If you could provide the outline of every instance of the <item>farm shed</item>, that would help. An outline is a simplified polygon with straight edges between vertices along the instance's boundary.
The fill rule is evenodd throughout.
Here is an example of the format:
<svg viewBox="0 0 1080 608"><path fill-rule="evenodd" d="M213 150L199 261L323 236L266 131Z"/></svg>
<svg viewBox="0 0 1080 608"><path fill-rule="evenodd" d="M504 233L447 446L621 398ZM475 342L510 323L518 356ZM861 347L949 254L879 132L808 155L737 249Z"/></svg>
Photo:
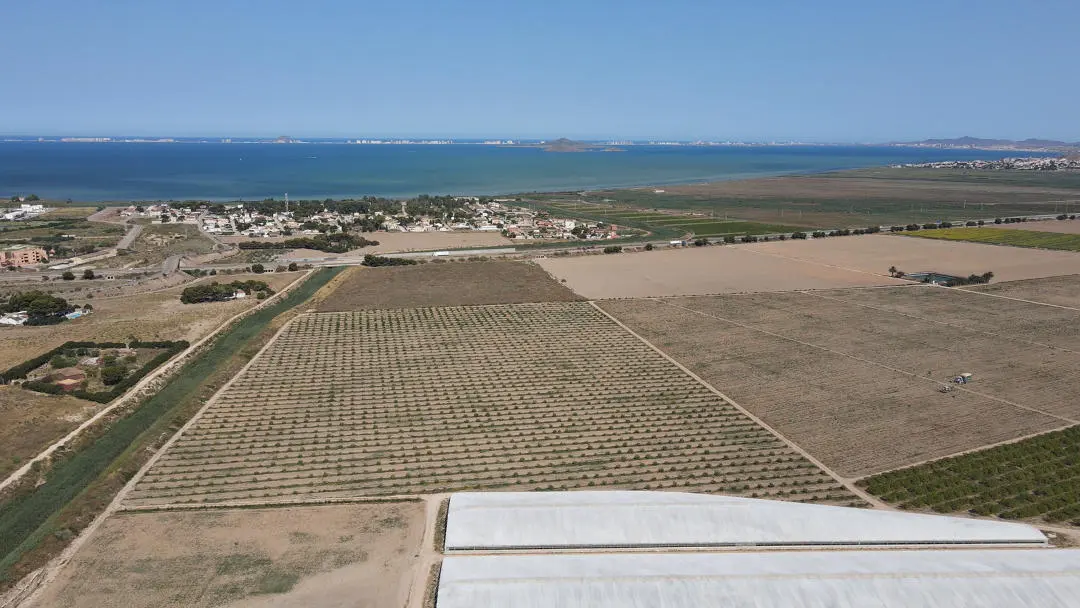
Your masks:
<svg viewBox="0 0 1080 608"><path fill-rule="evenodd" d="M580 491L576 492L498 492L456 493L450 499L445 540L447 552L544 549L687 547L884 546L977 545L1046 546L1047 538L1034 527L1024 524L713 495L671 492L631 491Z"/></svg>
<svg viewBox="0 0 1080 608"><path fill-rule="evenodd" d="M904 606L951 608L978 606L1017 606L1047 608L1075 606L1080 593L1080 550L966 550L798 551L656 554L652 553L468 556L448 556L443 560L437 600L438 608L474 608L480 606L513 606L517 608L613 608L659 606L669 608L711 606L753 606L757 608L789 608L793 606L867 607Z"/></svg>

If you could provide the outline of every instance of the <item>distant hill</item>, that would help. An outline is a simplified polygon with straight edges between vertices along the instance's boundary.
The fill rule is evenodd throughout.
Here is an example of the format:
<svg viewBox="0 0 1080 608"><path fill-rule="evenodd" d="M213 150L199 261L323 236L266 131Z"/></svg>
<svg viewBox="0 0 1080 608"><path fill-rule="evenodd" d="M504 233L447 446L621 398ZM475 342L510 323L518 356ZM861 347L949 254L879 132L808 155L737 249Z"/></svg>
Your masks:
<svg viewBox="0 0 1080 608"><path fill-rule="evenodd" d="M547 142L543 146L544 150L550 152L580 152L592 150L598 147L594 145L576 141L565 138L560 138L553 141Z"/></svg>
<svg viewBox="0 0 1080 608"><path fill-rule="evenodd" d="M1032 138L1021 140L993 139L966 136L958 138L942 139L928 139L916 142L898 142L893 145L936 147L947 148L971 148L1028 151L1067 151L1080 149L1080 142L1071 143L1062 141Z"/></svg>

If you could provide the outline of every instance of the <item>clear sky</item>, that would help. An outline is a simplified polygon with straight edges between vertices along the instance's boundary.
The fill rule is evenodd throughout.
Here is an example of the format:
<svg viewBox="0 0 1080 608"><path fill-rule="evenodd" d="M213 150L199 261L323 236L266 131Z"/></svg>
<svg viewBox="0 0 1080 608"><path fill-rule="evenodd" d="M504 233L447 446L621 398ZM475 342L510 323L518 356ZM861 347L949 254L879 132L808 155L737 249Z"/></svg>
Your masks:
<svg viewBox="0 0 1080 608"><path fill-rule="evenodd" d="M370 136L789 139L816 141L875 141L968 135L1013 138L1037 137L1080 140L1080 34L1080 3L1075 0L910 0L899 2L868 0L542 0L307 1L249 0L0 0L0 133L353 137Z"/></svg>

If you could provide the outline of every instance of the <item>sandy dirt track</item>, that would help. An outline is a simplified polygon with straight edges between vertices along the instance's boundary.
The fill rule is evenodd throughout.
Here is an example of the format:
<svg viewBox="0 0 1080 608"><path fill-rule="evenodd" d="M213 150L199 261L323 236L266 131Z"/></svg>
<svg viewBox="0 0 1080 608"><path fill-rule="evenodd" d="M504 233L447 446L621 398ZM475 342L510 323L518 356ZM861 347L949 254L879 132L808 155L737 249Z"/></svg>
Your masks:
<svg viewBox="0 0 1080 608"><path fill-rule="evenodd" d="M292 606L348 607L359 606L404 606L412 580L412 563L419 551L424 527L424 503L365 504L216 511L117 514L108 519L31 608L228 606L234 608L264 608Z"/></svg>
<svg viewBox="0 0 1080 608"><path fill-rule="evenodd" d="M888 277L888 268L894 266L906 272L933 271L965 276L990 271L995 272L995 282L1080 273L1080 253L1009 248L971 243L908 238L880 234L874 235L704 247L624 254L539 259L542 266L577 292L592 299L651 297L824 289L862 286L912 284Z"/></svg>

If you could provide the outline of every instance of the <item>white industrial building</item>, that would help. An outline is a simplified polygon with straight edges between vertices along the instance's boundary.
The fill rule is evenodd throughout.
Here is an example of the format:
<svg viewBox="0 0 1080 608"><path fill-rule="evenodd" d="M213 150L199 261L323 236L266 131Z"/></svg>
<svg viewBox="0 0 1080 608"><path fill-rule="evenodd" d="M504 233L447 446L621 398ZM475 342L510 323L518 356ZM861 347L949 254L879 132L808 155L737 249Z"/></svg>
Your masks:
<svg viewBox="0 0 1080 608"><path fill-rule="evenodd" d="M1080 550L1053 549L1038 529L1021 523L669 492L587 491L579 492L458 493L450 498L437 608L509 607L572 608L748 606L756 608L925 606L954 608L992 606L1054 608L1080 605Z"/></svg>

